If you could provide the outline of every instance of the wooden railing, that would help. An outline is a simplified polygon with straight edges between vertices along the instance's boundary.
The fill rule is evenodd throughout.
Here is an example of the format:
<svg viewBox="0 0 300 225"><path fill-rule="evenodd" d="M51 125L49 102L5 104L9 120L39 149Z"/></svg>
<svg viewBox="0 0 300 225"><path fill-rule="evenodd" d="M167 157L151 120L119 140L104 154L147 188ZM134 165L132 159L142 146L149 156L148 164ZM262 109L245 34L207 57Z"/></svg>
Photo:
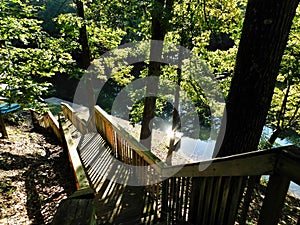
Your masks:
<svg viewBox="0 0 300 225"><path fill-rule="evenodd" d="M300 158L299 149L293 146L267 150L251 152L242 154L214 159L191 164L175 166L168 166L142 145L111 119L110 115L103 111L100 107L96 106L94 120L97 132L101 134L113 151L113 155L119 160L127 164L135 166L134 171L140 182L147 185L149 191L158 201L161 206L157 212L160 216L161 220L165 221L169 224L176 224L180 221L186 221L192 224L234 224L241 197L243 195L245 183L252 177L263 175L270 175L268 184L259 218L258 223L262 225L277 224L284 201L287 194L289 185L291 181L300 184ZM64 107L71 112L69 117L80 129L84 130L84 124L76 119L72 118L73 113L69 107Z"/></svg>
<svg viewBox="0 0 300 225"><path fill-rule="evenodd" d="M60 141L62 141L62 137L58 122L53 115L50 110L42 115L32 110L30 111L34 126L37 126L42 127L46 129L51 129L55 135L59 140Z"/></svg>
<svg viewBox="0 0 300 225"><path fill-rule="evenodd" d="M243 192L243 183L248 182L250 177L262 175L270 175L268 184L260 214L258 224L277 224L279 219L286 195L289 187L290 181L300 184L299 180L300 176L297 172L300 168L300 152L298 148L292 146L268 150L252 152L221 158L219 158L194 164L185 165L181 170L165 181L164 192L166 196L162 196L163 209L166 215L166 220L170 223L180 220L189 221L193 224L234 224L236 217L235 217ZM167 167L162 170L162 176L167 177L171 174L174 167ZM209 165L204 171L200 171L201 165L209 163Z"/></svg>
<svg viewBox="0 0 300 225"><path fill-rule="evenodd" d="M136 176L138 182L142 185L147 186L149 192L158 200L160 188L159 182L161 181L161 170L167 165L157 157L134 138L126 131L121 127L103 110L97 106L95 108L95 121L96 129L104 138L108 143L112 150L115 157L122 162L126 164L134 166L133 168L134 176Z"/></svg>
<svg viewBox="0 0 300 225"><path fill-rule="evenodd" d="M72 107L65 103L61 103L63 113L67 119L71 121L74 126L83 134L86 134L88 131L87 122L82 119L80 119L79 115L78 117Z"/></svg>
<svg viewBox="0 0 300 225"><path fill-rule="evenodd" d="M80 157L77 151L78 138L74 138L73 130L70 128L75 125L78 130L83 133L87 132L86 126L86 122L82 120L78 117L70 106L62 103L62 107L63 115L61 115L59 126L59 131L61 136L61 140L65 150L67 152L70 164L73 171L75 180L76 190L73 194L66 199L61 202L51 224L52 225L80 225L78 224L95 225L96 223L96 217L94 203L94 192L91 187L83 166L81 162ZM44 121L50 121L48 117L44 117Z"/></svg>

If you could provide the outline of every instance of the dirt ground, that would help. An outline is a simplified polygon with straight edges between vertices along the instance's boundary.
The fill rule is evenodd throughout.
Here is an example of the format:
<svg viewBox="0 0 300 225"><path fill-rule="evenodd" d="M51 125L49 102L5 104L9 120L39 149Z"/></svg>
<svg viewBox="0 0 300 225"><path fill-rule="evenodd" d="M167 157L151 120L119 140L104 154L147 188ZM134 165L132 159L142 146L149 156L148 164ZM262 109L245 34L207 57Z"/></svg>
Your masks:
<svg viewBox="0 0 300 225"><path fill-rule="evenodd" d="M30 120L26 114L27 118L23 121L17 121L22 125L7 126L7 131L10 139L0 139L0 224L7 225L20 225L35 224L37 225L50 224L60 202L75 190L73 175L67 160L67 157L60 146L57 140L52 136L48 134L44 136L42 130L38 131L32 127Z"/></svg>

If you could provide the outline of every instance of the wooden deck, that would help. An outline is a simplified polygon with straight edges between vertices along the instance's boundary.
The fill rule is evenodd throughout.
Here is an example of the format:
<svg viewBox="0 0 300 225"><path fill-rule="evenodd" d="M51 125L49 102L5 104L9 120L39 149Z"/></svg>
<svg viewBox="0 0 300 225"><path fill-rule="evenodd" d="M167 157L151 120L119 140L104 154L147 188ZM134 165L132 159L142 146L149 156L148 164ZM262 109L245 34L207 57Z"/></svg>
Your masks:
<svg viewBox="0 0 300 225"><path fill-rule="evenodd" d="M122 164L111 155L112 151L103 139L99 133L88 133L88 134L81 136L78 146L78 150L84 166L93 188L96 192L95 201L96 214L98 219L96 224L140 224L147 215L144 211L145 206L146 207L150 208L147 210L153 214L155 206L151 200L144 195L145 188L142 186L136 186L126 185L134 182L135 177L132 175L132 171Z"/></svg>
<svg viewBox="0 0 300 225"><path fill-rule="evenodd" d="M130 184L136 183L136 178L130 169L124 164L112 156L112 150L107 144L100 134L96 132L87 133L82 130L82 126L78 129L68 121L65 122L69 125L64 125L65 130L67 126L68 132L64 132L71 135L69 138L76 146L77 151L79 155L92 189L95 190L95 197L94 201L97 219L97 224L122 224L126 225L139 224L144 224L143 221L151 221L152 224L157 217L155 214L157 204L150 195L145 195L145 187L129 185ZM73 117L73 122L78 124L78 120Z"/></svg>
<svg viewBox="0 0 300 225"><path fill-rule="evenodd" d="M236 221L236 213L240 204L241 196L244 191L241 187L255 176L262 175L270 175L270 176L258 222L259 225L278 224L290 180L300 184L300 150L294 146L247 153L179 166L168 166L145 148L125 131L118 127L99 107L95 107L95 127L88 126L87 121L80 119L68 105L62 104L64 114L69 124L67 129L71 136L69 137L76 146L77 151L90 187L95 191L94 203L97 217L97 224L164 224L168 225L179 224L192 224L196 225L219 224L233 225ZM300 224L299 217L296 224Z"/></svg>

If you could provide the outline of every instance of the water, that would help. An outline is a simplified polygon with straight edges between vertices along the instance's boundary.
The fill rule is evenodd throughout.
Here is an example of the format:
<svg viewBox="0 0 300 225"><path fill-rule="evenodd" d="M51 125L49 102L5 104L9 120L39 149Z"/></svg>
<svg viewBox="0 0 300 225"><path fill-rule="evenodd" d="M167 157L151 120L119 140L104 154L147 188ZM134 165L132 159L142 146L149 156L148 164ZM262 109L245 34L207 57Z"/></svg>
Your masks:
<svg viewBox="0 0 300 225"><path fill-rule="evenodd" d="M293 182L290 183L289 191L291 194L298 198L300 198L300 186ZM292 145L294 144L290 141L286 139L277 138L274 143L273 147L284 146ZM273 131L271 128L265 126L263 130L262 136L264 139L268 139L271 135ZM268 180L268 176L264 176L267 178Z"/></svg>
<svg viewBox="0 0 300 225"><path fill-rule="evenodd" d="M195 139L187 137L182 137L180 143L180 144L176 150L179 154L183 155L193 160L194 161L198 161L202 160L211 159L212 157L216 141L214 140L209 139L204 141L199 139Z"/></svg>
<svg viewBox="0 0 300 225"><path fill-rule="evenodd" d="M277 138L274 143L273 147L280 146L285 146L292 145L294 144L290 141L286 139ZM272 135L273 131L272 129L266 126L264 126L262 134L262 138L265 139L267 139Z"/></svg>

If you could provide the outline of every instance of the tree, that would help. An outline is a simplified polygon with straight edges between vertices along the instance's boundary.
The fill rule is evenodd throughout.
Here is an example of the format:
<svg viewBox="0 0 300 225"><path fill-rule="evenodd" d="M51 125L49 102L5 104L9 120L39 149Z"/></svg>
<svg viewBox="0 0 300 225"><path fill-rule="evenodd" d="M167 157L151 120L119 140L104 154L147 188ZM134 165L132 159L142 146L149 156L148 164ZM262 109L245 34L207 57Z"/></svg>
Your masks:
<svg viewBox="0 0 300 225"><path fill-rule="evenodd" d="M115 20L120 20L125 19L114 13L114 9L119 2L115 1L102 1L96 0L92 1L76 0L69 13L63 13L54 18L57 28L59 32L58 36L64 38L65 42L64 49L68 50L73 57L78 63L79 67L87 67L89 63L107 51L116 48L120 43L126 32L120 28Z"/></svg>
<svg viewBox="0 0 300 225"><path fill-rule="evenodd" d="M149 30L150 22L148 13L148 9L151 5L151 1L139 0L125 0L121 1L115 0L93 0L89 5L87 13L93 15L93 20L101 22L102 26L104 25L113 30L121 30L124 32L122 36L122 43L129 43L135 41L139 41L150 35ZM109 33L105 34L109 36Z"/></svg>
<svg viewBox="0 0 300 225"><path fill-rule="evenodd" d="M148 77L153 76L158 78L155 82L148 82L146 92L146 96L150 96L145 98L144 107L140 137L140 142L151 151L151 141L152 133L153 119L155 115L155 107L157 96L158 81L161 72L160 65L162 64L159 62L150 61L149 68ZM173 5L173 0L155 0L153 5L152 14L152 40L159 40L163 41L167 31ZM152 54L157 54L162 56L162 50L163 46L155 46L155 43L151 42L150 55L150 59L153 58Z"/></svg>
<svg viewBox="0 0 300 225"><path fill-rule="evenodd" d="M258 146L260 138L270 105L275 86L280 64L285 47L287 43L289 33L299 0L287 1L268 0L264 1L256 0L250 0L248 3L239 47L237 57L235 69L226 103L226 115L223 119L221 127L221 132L225 132L224 138L218 138L214 154L218 156L223 156L256 150ZM243 193L245 182L241 182L236 178L232 178L229 193ZM234 206L238 205L239 198L234 202L229 203ZM232 213L237 214L237 207L233 207ZM254 182L256 180L248 182L248 187ZM249 201L244 203L247 209ZM251 197L251 191L246 195ZM235 222L231 221L232 225Z"/></svg>
<svg viewBox="0 0 300 225"><path fill-rule="evenodd" d="M15 0L7 1L1 0L0 9L0 38L1 42L0 47L0 82L8 86L3 90L1 90L1 95L7 98L7 102L17 102L26 107L39 107L41 104L41 96L46 93L51 84L43 81L50 77L57 73L68 73L72 71L73 61L71 55L66 52L61 48L63 41L61 38L54 38L44 31L41 25L43 22L37 19L37 13L41 8L36 6L28 5L20 1Z"/></svg>
<svg viewBox="0 0 300 225"><path fill-rule="evenodd" d="M299 85L298 87L299 81L293 85L290 82L292 81L286 80L286 87L283 91L278 88L275 89L274 97L272 103L272 107L269 113L273 113L271 114L276 117L271 121L269 122L274 130L268 140L269 144L273 145L278 137L285 131L288 129L299 128L299 121L300 115L299 110L300 106Z"/></svg>
<svg viewBox="0 0 300 225"><path fill-rule="evenodd" d="M223 55L227 57L233 55L228 49L234 47L234 42L229 36L233 34L236 40L239 35L235 33L238 32L242 18L241 2L236 0L226 1L226 4L216 1L197 1L182 1L176 4L174 8L174 15L171 22L171 30L166 39L170 39L173 41L179 38L180 45L186 47L191 50L199 53L201 57L205 62L210 64L220 61L221 63L209 68L214 69L215 77L223 79L229 77L231 73L225 74L223 70L228 68L228 64L223 62L225 61ZM182 76L182 72L179 68L177 71L177 87L174 94L174 101L172 127L173 135L179 127L178 109L179 95L179 89L183 89L193 100L200 120L201 126L209 127L211 123L211 112L203 89L194 81L192 77L186 75ZM170 141L167 159L168 163L171 163L172 152L176 149L174 143L175 139L174 136ZM217 70L222 71L220 75ZM234 61L233 57L229 60ZM201 35L202 39L198 39ZM220 64L224 68L220 68Z"/></svg>
<svg viewBox="0 0 300 225"><path fill-rule="evenodd" d="M289 33L298 3L297 0L283 2L272 0L262 1L256 0L252 0L248 2L244 24L236 62L235 72L231 82L231 86L226 103L226 128L223 120L221 129L225 134L223 140L219 139L216 148L220 147L220 151L214 155L221 156L256 150L259 142L263 127L265 124L268 111L274 90L281 60L288 38Z"/></svg>
<svg viewBox="0 0 300 225"><path fill-rule="evenodd" d="M194 46L197 46L199 52L203 55L203 52L207 51L206 47L210 44L203 41L203 36L209 38L209 32L213 32L217 34L222 31L224 32L228 32L230 24L232 20L240 22L237 18L241 15L241 11L239 7L231 7L233 6L237 6L237 1L233 0L225 6L215 1L208 1L219 6L220 12L223 11L219 16L215 15L213 10L213 6L209 7L211 17L206 16L208 10L204 7L207 3L204 0L203 4L199 5L199 1L182 1L174 3L173 10L173 16L170 21L165 21L165 25L169 23L169 29L164 38L165 41L177 42L184 46L194 50ZM184 79L182 85L183 88L191 95L194 100L200 115L202 114L203 118L208 118L207 114L207 106L203 101L203 93L201 93L201 87L195 86L193 81L189 79ZM152 102L152 106L148 106L153 110L153 112L149 113L144 112L143 117L145 121L150 121L154 114L154 107ZM151 128L149 130L147 125L145 125L145 137L149 137ZM215 29L217 24L219 25L219 30ZM235 12L229 13L230 9ZM211 18L208 25L208 18ZM148 107L146 103L144 107ZM143 122L143 124L147 124L147 122ZM201 46L200 51L198 46ZM152 15L152 22L154 18Z"/></svg>
<svg viewBox="0 0 300 225"><path fill-rule="evenodd" d="M299 133L300 124L299 120L300 116L300 109L299 111L300 104L299 85L300 81L299 77L300 69L300 61L299 57L300 53L300 42L299 38L300 28L300 7L298 7L296 15L294 19L292 28L289 37L288 43L281 63L281 67L279 73L270 109L268 113L267 125L274 129L274 131L270 137L268 141L270 145L273 145L275 141L280 135L284 135L285 131L291 130Z"/></svg>
<svg viewBox="0 0 300 225"><path fill-rule="evenodd" d="M88 41L87 30L85 18L85 14L84 5L82 1L80 0L76 0L77 13L79 18L81 22L79 28L79 43L81 48L79 64L81 68L86 69L88 68L92 60L90 55L91 55Z"/></svg>

